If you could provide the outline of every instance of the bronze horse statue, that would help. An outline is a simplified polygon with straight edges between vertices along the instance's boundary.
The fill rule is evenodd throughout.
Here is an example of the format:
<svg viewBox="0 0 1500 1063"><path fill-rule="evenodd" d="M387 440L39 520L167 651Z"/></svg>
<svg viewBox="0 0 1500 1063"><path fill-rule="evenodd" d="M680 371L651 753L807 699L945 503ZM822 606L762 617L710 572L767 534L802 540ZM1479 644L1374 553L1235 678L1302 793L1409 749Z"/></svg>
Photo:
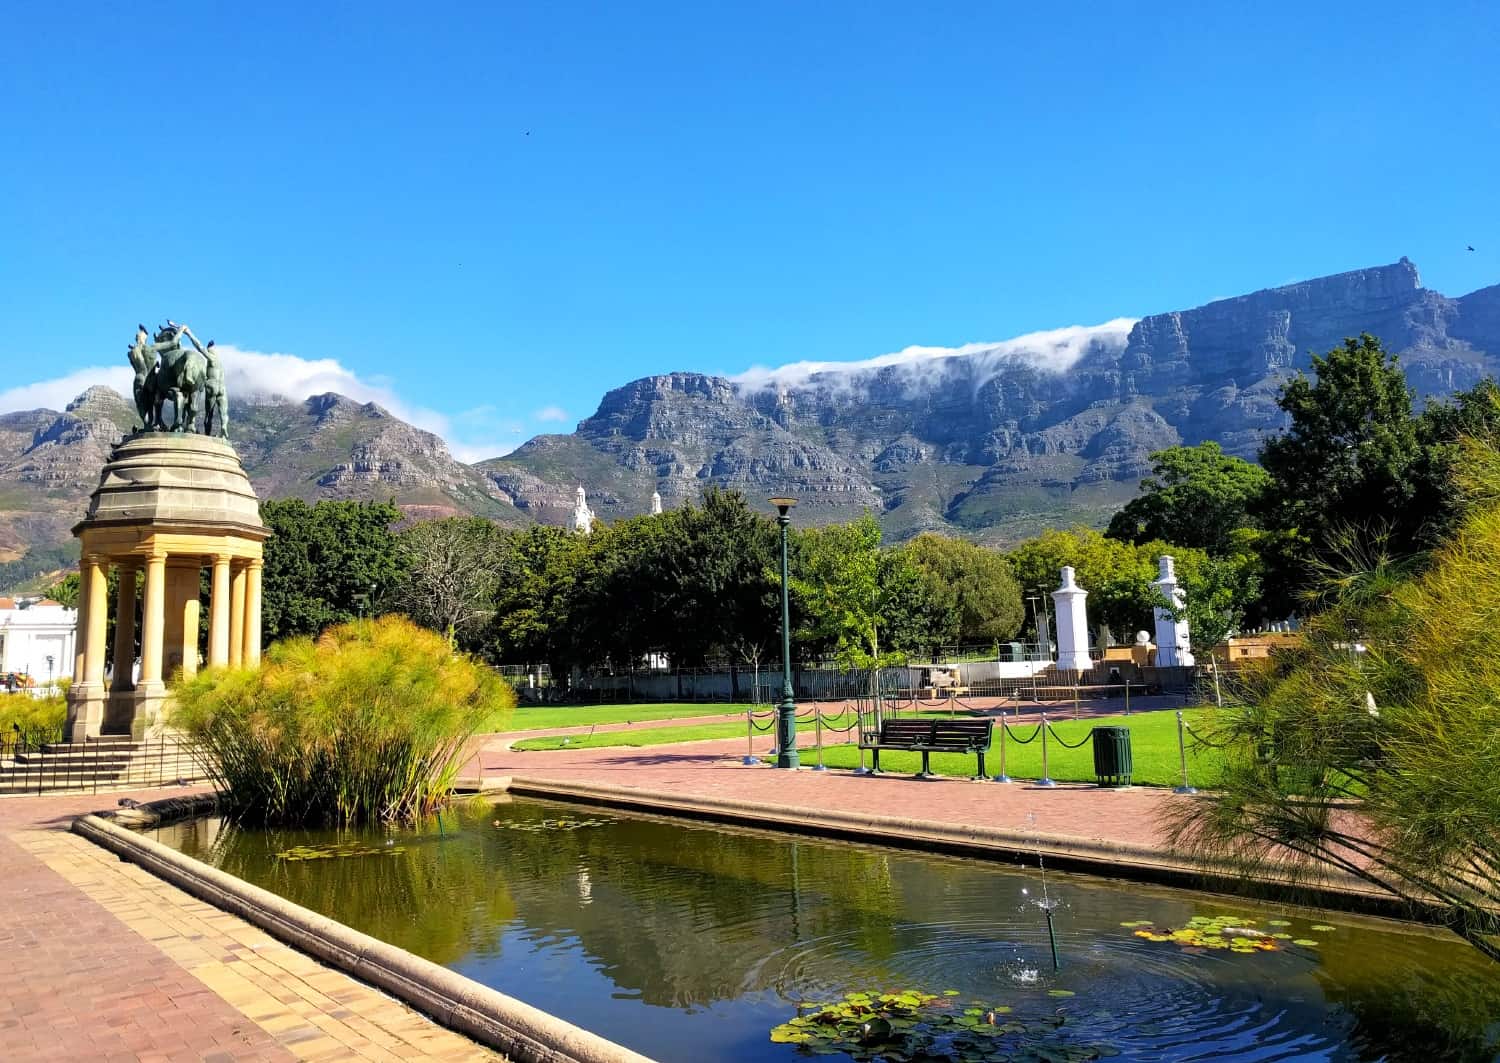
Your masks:
<svg viewBox="0 0 1500 1063"><path fill-rule="evenodd" d="M195 430L198 410L197 398L205 389L209 375L208 357L204 349L186 326L169 321L156 333L152 347L160 355L154 399L154 427L166 427L161 411L165 401L173 404L173 420L168 429L173 432L191 432ZM182 345L184 336L190 341L191 346Z"/></svg>
<svg viewBox="0 0 1500 1063"><path fill-rule="evenodd" d="M145 325L139 325L128 355L134 373L133 394L143 431L195 432L201 403L204 435L227 438L227 392L223 362L212 340L204 347L188 326L169 320L151 337ZM173 405L173 420L169 426L163 416L163 405L168 402Z"/></svg>

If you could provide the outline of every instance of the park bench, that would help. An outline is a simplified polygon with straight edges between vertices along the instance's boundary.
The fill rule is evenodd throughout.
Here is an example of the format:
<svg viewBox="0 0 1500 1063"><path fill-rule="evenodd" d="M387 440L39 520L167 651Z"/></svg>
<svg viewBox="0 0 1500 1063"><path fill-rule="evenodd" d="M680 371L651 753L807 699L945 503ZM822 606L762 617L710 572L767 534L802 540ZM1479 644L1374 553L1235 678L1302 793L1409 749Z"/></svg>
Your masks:
<svg viewBox="0 0 1500 1063"><path fill-rule="evenodd" d="M922 766L917 778L931 778L929 759L932 752L972 753L977 755L978 771L976 778L985 778L985 755L991 747L993 720L915 719L889 718L884 720L878 733L862 733L859 748L873 751L873 772L880 772L880 753L884 748L919 752L922 756Z"/></svg>

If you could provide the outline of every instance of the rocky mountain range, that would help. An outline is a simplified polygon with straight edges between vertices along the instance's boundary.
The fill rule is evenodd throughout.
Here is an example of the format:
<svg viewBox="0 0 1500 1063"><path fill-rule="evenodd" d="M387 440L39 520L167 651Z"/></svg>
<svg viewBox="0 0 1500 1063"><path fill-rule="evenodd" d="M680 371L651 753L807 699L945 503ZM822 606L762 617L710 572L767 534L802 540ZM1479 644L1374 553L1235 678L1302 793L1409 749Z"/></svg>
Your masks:
<svg viewBox="0 0 1500 1063"><path fill-rule="evenodd" d="M646 512L654 489L669 507L697 497L708 483L742 490L754 498L787 491L801 498L799 521L822 523L874 511L894 539L937 528L1003 544L1049 525L1102 522L1135 491L1155 449L1212 439L1246 459L1284 422L1274 400L1283 380L1347 336L1369 331L1400 353L1409 379L1423 398L1441 397L1500 370L1500 284L1454 299L1422 287L1414 264L1395 262L1094 329L1070 329L940 356L889 357L854 366L807 365L728 378L681 372L643 378L611 391L574 433L538 436L508 456L468 466L455 460L439 438L405 423L380 407L328 394L297 401L263 399L232 404L230 434L261 497L394 498L414 517L471 512L505 523L561 523L572 509L575 486L586 486L591 506L606 520ZM61 412L38 410L0 415L0 555L10 584L69 560L69 526L79 517L108 449L135 422L130 402L111 390L90 388Z"/></svg>

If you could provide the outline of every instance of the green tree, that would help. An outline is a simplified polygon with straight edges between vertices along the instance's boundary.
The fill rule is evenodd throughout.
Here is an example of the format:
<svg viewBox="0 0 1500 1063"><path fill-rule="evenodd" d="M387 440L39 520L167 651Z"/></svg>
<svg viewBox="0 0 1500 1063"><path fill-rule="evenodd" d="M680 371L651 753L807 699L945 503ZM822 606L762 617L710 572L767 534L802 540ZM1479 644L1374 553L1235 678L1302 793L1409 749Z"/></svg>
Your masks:
<svg viewBox="0 0 1500 1063"><path fill-rule="evenodd" d="M398 534L404 571L389 595L388 606L394 611L403 613L417 623L445 635L452 644L473 651L494 609L494 598L500 574L498 562L502 549L503 533L494 523L479 517L457 517L420 522Z"/></svg>
<svg viewBox="0 0 1500 1063"><path fill-rule="evenodd" d="M891 582L882 583L881 529L874 517L868 514L849 524L810 529L798 535L797 565L792 584L803 613L799 639L825 642L847 667L864 669L881 666L889 657L889 642L882 648L881 637L893 599Z"/></svg>
<svg viewBox="0 0 1500 1063"><path fill-rule="evenodd" d="M67 574L48 589L47 596L53 600L70 609L78 609L81 587L81 577L79 572L75 571Z"/></svg>
<svg viewBox="0 0 1500 1063"><path fill-rule="evenodd" d="M553 527L536 526L508 534L498 562L500 569L493 616L485 642L486 654L497 663L549 664L558 678L566 674L577 653L573 608L575 586L589 549L588 538Z"/></svg>
<svg viewBox="0 0 1500 1063"><path fill-rule="evenodd" d="M1223 453L1218 443L1210 441L1194 446L1172 447L1152 454L1153 474L1141 481L1141 495L1127 504L1110 520L1107 536L1132 543L1161 541L1222 554L1229 550L1234 531L1254 525L1249 510L1257 503L1271 479L1260 466Z"/></svg>
<svg viewBox="0 0 1500 1063"><path fill-rule="evenodd" d="M1392 549L1404 553L1419 548L1425 539L1424 524L1430 517L1415 506L1422 449L1412 411L1412 393L1396 358L1385 351L1377 339L1366 334L1311 360L1315 378L1300 374L1285 385L1277 402L1290 418L1289 430L1266 441L1259 457L1271 480L1259 509L1266 526L1297 537L1302 547L1291 554L1291 570L1273 574L1292 588L1309 586L1318 565L1333 558L1350 531L1369 537L1384 535Z"/></svg>
<svg viewBox="0 0 1500 1063"><path fill-rule="evenodd" d="M403 554L392 527L403 518L400 509L391 502L320 501L313 505L294 499L261 503L262 518L273 533L265 543L263 585L263 631L266 644L295 634L314 635L333 624L344 623L377 610L383 596L400 583L404 575Z"/></svg>
<svg viewBox="0 0 1500 1063"><path fill-rule="evenodd" d="M951 593L957 641L974 643L995 643L1013 638L1025 619L1020 587L1009 565L1000 553L967 541L931 533L923 533L906 545L905 551L911 559L941 590Z"/></svg>
<svg viewBox="0 0 1500 1063"><path fill-rule="evenodd" d="M1073 566L1078 584L1088 591L1087 610L1094 624L1105 624L1115 633L1128 633L1145 627L1148 631L1158 595L1152 583L1157 576L1156 556L1161 552L1178 556L1186 552L1159 543L1138 545L1108 538L1094 529L1077 528L1069 530L1050 530L1013 548L1008 557L1016 578L1027 597L1049 596L1059 585L1061 567ZM1051 610L1050 596L1045 607Z"/></svg>
<svg viewBox="0 0 1500 1063"><path fill-rule="evenodd" d="M1213 559L1205 551L1154 541L1135 545L1110 538L1092 529L1078 528L1067 531L1052 530L1016 546L1009 556L1017 578L1029 596L1048 595L1058 586L1061 567L1073 566L1078 584L1088 591L1088 615L1095 624L1106 624L1112 632L1123 636L1138 630L1154 631L1154 610L1166 604L1154 584L1159 574L1158 558L1173 555L1186 602L1185 610L1193 645L1207 650L1242 625L1248 609L1258 600L1261 584L1261 561L1253 547L1258 533L1243 531L1231 539L1230 554Z"/></svg>
<svg viewBox="0 0 1500 1063"><path fill-rule="evenodd" d="M1416 481L1414 506L1418 512L1429 514L1424 530L1423 546L1434 546L1452 537L1464 516L1466 500L1455 487L1455 469L1460 460L1463 440L1496 438L1500 433L1500 385L1487 377L1471 389L1454 394L1447 401L1429 403L1418 418L1417 430L1423 453L1414 474Z"/></svg>

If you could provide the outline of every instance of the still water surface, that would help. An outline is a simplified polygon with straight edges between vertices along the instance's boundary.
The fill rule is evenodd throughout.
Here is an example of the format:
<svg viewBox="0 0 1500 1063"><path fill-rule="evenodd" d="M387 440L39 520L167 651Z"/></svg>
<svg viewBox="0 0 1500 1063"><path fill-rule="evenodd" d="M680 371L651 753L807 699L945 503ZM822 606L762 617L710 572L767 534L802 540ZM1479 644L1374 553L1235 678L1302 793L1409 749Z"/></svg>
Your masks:
<svg viewBox="0 0 1500 1063"><path fill-rule="evenodd" d="M991 1041L991 1052L957 1059L1085 1059L1094 1051L1122 1060L1494 1060L1500 1052L1500 968L1455 939L1382 921L1053 873L988 863L527 800L468 805L418 829L352 832L243 830L209 819L164 828L160 840L262 887L664 1061L809 1059L808 1049L769 1041L770 1029L798 1015L798 1004L838 1002L852 992L916 991L1004 1012L1028 1033ZM1229 926L1270 936L1276 951L1239 951L1143 938L1227 915ZM1033 902L1044 894L1053 901L1062 971L1053 973L1043 913Z"/></svg>

